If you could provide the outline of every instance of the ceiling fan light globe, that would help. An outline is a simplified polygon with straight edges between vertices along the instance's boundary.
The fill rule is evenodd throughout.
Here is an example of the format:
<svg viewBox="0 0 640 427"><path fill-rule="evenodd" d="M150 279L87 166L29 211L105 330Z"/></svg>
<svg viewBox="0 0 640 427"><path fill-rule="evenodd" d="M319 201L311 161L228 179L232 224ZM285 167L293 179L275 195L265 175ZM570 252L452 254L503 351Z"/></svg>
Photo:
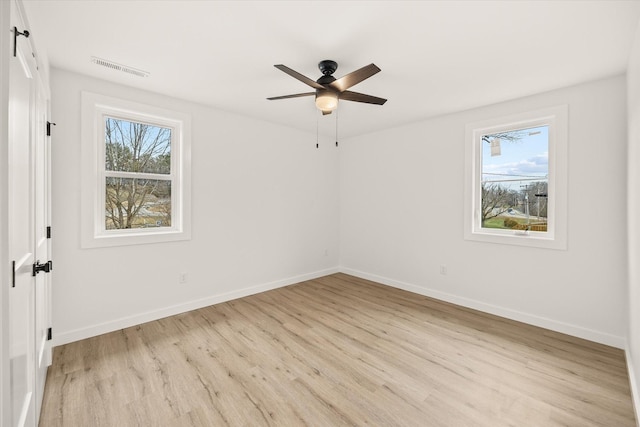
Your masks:
<svg viewBox="0 0 640 427"><path fill-rule="evenodd" d="M329 91L324 91L316 94L316 98L315 102L318 109L322 111L333 111L337 108L338 104L338 97L337 93Z"/></svg>

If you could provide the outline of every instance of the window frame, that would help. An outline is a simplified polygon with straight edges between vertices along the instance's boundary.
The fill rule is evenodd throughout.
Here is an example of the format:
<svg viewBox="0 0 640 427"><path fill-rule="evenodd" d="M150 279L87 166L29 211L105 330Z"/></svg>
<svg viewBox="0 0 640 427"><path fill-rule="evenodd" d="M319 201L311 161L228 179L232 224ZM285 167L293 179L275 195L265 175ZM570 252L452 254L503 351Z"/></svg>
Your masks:
<svg viewBox="0 0 640 427"><path fill-rule="evenodd" d="M82 132L81 157L82 161L81 214L81 247L86 248L104 247L165 242L187 240L191 238L190 214L191 194L190 164L191 158L190 115L136 102L83 91L81 95L82 99ZM171 170L169 175L107 171L105 163L105 121L107 117L115 119L148 124L171 129ZM167 180L171 182L171 226L127 229L106 229L105 219L106 189L106 177L118 175L127 178L143 178Z"/></svg>
<svg viewBox="0 0 640 427"><path fill-rule="evenodd" d="M466 124L465 151L465 191L464 214L464 236L466 240L543 248L566 250L567 246L567 165L568 129L568 105L563 105ZM496 133L520 130L547 125L549 130L548 152L549 172L548 170L547 232L538 232L526 230L516 230L483 228L481 222L482 136Z"/></svg>

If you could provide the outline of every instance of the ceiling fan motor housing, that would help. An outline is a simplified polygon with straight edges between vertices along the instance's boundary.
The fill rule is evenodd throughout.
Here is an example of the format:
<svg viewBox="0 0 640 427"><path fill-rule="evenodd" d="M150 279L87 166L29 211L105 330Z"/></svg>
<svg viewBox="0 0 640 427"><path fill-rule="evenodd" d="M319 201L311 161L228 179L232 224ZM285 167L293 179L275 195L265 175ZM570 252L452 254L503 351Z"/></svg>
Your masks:
<svg viewBox="0 0 640 427"><path fill-rule="evenodd" d="M318 79L317 82L319 84L323 85L327 85L332 82L336 80L336 78L331 75L324 75Z"/></svg>
<svg viewBox="0 0 640 427"><path fill-rule="evenodd" d="M320 62L319 62L318 66L323 75L328 76L332 75L337 69L338 67L338 63L332 60L324 60Z"/></svg>

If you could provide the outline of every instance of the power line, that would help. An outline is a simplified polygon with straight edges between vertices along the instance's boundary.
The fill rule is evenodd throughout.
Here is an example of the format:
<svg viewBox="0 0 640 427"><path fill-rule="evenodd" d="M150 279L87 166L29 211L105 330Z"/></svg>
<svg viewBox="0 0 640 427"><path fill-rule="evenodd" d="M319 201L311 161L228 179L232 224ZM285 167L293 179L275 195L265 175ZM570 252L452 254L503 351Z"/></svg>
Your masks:
<svg viewBox="0 0 640 427"><path fill-rule="evenodd" d="M483 175L507 176L514 177L535 178L545 178L547 177L546 173L545 175L524 175L516 174L496 173L482 172Z"/></svg>

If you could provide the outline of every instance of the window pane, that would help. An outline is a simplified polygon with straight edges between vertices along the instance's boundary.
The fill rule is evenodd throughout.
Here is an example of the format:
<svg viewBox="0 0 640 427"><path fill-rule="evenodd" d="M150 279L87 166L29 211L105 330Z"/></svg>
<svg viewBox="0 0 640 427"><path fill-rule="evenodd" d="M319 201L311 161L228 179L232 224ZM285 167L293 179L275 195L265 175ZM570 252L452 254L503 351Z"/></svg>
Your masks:
<svg viewBox="0 0 640 427"><path fill-rule="evenodd" d="M106 230L157 227L171 227L171 180L154 180L106 177L105 215L105 226Z"/></svg>
<svg viewBox="0 0 640 427"><path fill-rule="evenodd" d="M533 128L482 135L481 227L492 228L547 232L548 168L548 125Z"/></svg>
<svg viewBox="0 0 640 427"><path fill-rule="evenodd" d="M106 117L105 122L105 168L109 171L118 171L165 174L170 174L171 152L171 129L152 125Z"/></svg>

